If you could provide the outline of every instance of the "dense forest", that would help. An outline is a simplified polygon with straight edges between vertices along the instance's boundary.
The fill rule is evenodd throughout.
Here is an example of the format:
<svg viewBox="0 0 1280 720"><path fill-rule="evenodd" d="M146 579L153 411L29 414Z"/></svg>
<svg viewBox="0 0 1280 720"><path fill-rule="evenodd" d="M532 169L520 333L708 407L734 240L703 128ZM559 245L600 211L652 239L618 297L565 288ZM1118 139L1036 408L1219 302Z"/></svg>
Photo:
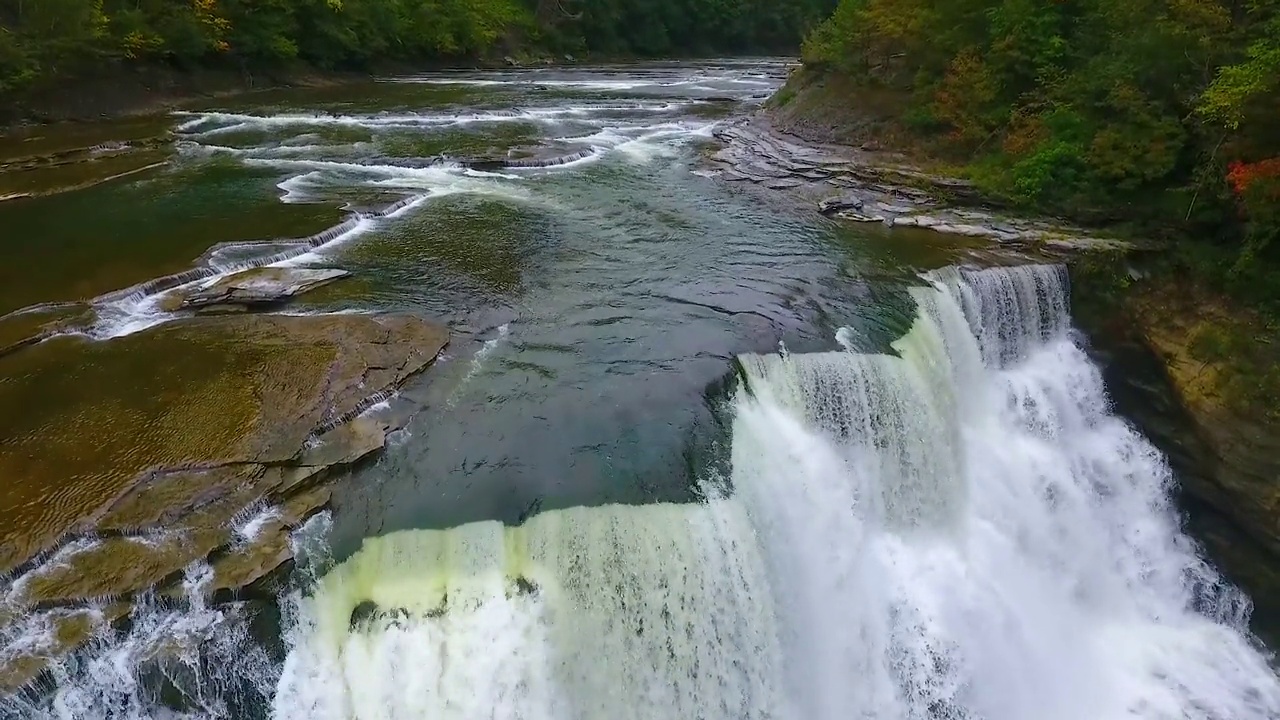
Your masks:
<svg viewBox="0 0 1280 720"><path fill-rule="evenodd" d="M849 104L857 104L859 88L895 91L906 100L901 122L927 149L958 165L990 193L1017 204L1110 222L1130 221L1147 231L1193 240L1177 244L1185 253L1204 253L1203 264L1224 282L1260 301L1275 302L1280 295L1280 190L1280 0L841 0L833 16L810 35L802 51L810 80L825 75L846 79Z"/></svg>
<svg viewBox="0 0 1280 720"><path fill-rule="evenodd" d="M0 0L0 95L51 79L74 77L116 65L151 63L188 68L224 66L247 70L297 63L321 69L363 69L374 63L467 59L521 54L590 55L612 57L794 51L806 31L830 13L835 0L436 0Z"/></svg>

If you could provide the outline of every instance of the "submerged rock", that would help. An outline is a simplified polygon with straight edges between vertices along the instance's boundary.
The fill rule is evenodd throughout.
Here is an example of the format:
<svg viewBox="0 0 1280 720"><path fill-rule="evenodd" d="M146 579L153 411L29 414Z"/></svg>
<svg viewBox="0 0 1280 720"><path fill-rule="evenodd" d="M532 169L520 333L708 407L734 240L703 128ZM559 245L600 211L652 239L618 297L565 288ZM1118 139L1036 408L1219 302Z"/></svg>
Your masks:
<svg viewBox="0 0 1280 720"><path fill-rule="evenodd" d="M330 502L331 488L320 486L307 491L294 494L280 505L269 506L260 511L251 524L240 529L242 536L236 539L238 544L224 555L213 562L214 578L207 590L217 602L242 594L293 560L293 551L290 541L290 533L315 513L324 508Z"/></svg>
<svg viewBox="0 0 1280 720"><path fill-rule="evenodd" d="M178 321L104 343L61 337L0 359L0 422L0 476L10 479L0 503L0 576L9 582L0 603L0 689L12 690L36 683L46 667L128 612L130 602L156 591L164 602L195 602L184 579L204 562L211 566L199 591L218 602L252 595L293 560L290 532L328 504L331 490L319 481L381 449L396 426L360 414L435 359L449 339L444 327L409 315L350 315L295 317L249 315Z"/></svg>
<svg viewBox="0 0 1280 720"><path fill-rule="evenodd" d="M180 308L191 308L207 311L215 308L232 311L278 303L349 276L349 272L343 270L279 267L260 267L226 276L185 296L180 303Z"/></svg>
<svg viewBox="0 0 1280 720"><path fill-rule="evenodd" d="M46 307L37 307L0 316L0 356L37 343L56 335L86 329L91 325L96 317L94 311L87 305L73 303L64 305L57 304Z"/></svg>
<svg viewBox="0 0 1280 720"><path fill-rule="evenodd" d="M105 343L63 336L0 358L0 374L11 380L0 385L0 435L8 439L0 455L0 476L12 479L0 504L0 574L37 569L39 559L70 538L106 529L135 535L163 528L221 526L235 511L278 490L288 472L310 475L378 445L388 428L362 424L343 430L374 396L383 396L432 362L449 339L444 327L410 316L345 315L300 317L249 315L177 321ZM352 433L351 447L323 457L303 452L314 433Z"/></svg>
<svg viewBox="0 0 1280 720"><path fill-rule="evenodd" d="M135 537L115 537L86 542L82 545L69 547L70 552L60 552L55 561L38 566L23 576L23 582L16 592L18 604L33 608L55 607L93 601L125 599L180 575L183 568L228 542L229 530L213 527L193 527Z"/></svg>

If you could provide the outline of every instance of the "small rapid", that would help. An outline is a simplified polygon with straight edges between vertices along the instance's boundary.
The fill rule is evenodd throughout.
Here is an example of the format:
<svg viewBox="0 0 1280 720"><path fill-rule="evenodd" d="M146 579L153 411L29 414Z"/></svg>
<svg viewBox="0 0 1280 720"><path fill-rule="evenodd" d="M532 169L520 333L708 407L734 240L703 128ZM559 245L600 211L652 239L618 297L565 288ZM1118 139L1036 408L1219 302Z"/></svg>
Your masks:
<svg viewBox="0 0 1280 720"><path fill-rule="evenodd" d="M912 290L917 320L885 353L824 352L740 357L742 381L732 396L731 473L703 475L701 503L577 508L544 512L513 528L489 521L445 530L407 531L370 539L301 601L273 710L276 718L490 717L495 718L821 718L1259 720L1280 714L1280 683L1247 626L1249 601L1215 574L1181 530L1169 497L1173 479L1158 451L1110 410L1101 377L1070 331L1065 273L1058 266L943 270Z"/></svg>

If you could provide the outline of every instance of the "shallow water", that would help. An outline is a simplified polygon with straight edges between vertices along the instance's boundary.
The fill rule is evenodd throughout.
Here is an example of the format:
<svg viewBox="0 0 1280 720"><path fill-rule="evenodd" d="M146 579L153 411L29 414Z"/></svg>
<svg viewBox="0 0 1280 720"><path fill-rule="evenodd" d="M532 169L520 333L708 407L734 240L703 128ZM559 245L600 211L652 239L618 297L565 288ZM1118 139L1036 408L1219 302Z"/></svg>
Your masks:
<svg viewBox="0 0 1280 720"><path fill-rule="evenodd" d="M967 258L963 242L925 232L842 227L785 198L740 189L697 171L716 124L761 102L786 76L785 60L751 60L527 71L438 73L361 86L257 94L173 115L170 164L152 174L49 197L0 203L0 259L0 313L39 303L87 300L97 311L89 334L110 348L169 318L143 280L196 267L201 278L267 262L346 268L354 277L304 296L289 312L411 311L449 323L456 335L443 360L379 410L413 417L379 461L336 487L333 508L298 532L297 589L282 596L283 618L259 602L212 608L199 598L206 568L188 568L189 606L143 600L128 631L104 634L75 662L56 664L42 695L0 701L0 713L21 717L493 717L1120 718L1269 718L1280 712L1280 686L1246 629L1245 600L1222 585L1178 529L1159 455L1108 411L1096 371L1069 335L1065 288L1053 269L919 276ZM38 373L59 375L44 391L95 409L94 424L113 423L106 403L125 385L146 393L201 371L158 349L104 369L60 350L88 340L63 339L37 348L55 356L0 387L0 413L13 418L41 398ZM13 426L75 445L54 404ZM11 624L0 640L29 649L50 626L39 618ZM38 355L14 354L8 363L28 367ZM89 463L106 462L99 454L65 451Z"/></svg>

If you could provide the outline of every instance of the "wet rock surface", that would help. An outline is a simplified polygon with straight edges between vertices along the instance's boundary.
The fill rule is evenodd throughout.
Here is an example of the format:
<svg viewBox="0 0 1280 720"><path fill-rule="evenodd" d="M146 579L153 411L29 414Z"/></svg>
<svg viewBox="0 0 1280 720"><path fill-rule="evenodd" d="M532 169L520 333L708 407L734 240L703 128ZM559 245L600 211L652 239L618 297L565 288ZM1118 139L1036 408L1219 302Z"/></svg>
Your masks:
<svg viewBox="0 0 1280 720"><path fill-rule="evenodd" d="M0 683L15 688L37 675L48 657L72 650L81 643L60 642L35 650L10 645L5 638L30 638L33 633L12 627L127 603L155 589L176 588L193 563L210 562L214 576L207 592L232 598L290 561L289 531L329 503L329 490L322 481L380 450L396 426L361 414L433 361L449 340L446 328L410 315L344 315L301 317L246 315L180 320L106 343L62 336L0 358L0 408L5 406L0 476L13 479L0 496L0 576L8 581L0 610ZM76 432L51 435L45 431L54 426L73 427ZM45 402L33 406L28 396L38 392Z"/></svg>
<svg viewBox="0 0 1280 720"><path fill-rule="evenodd" d="M177 304L180 309L196 309L203 313L212 312L232 312L273 305L347 277L351 274L345 270L280 267L268 266L248 270L221 277L209 284L184 294Z"/></svg>
<svg viewBox="0 0 1280 720"><path fill-rule="evenodd" d="M432 362L448 340L446 329L415 317L350 315L299 317L255 316L177 321L104 344L66 336L6 357L0 371L13 380L0 387L0 404L7 408L30 407L27 413L6 412L5 435L10 439L0 461L5 476L22 479L11 484L0 509L0 573L10 573L30 559L57 546L61 535L92 532L101 527L120 532L136 532L202 512L218 514L218 501L269 476L280 482L268 469L314 467L302 464L309 438L343 426L380 397ZM51 435L43 430L56 425L75 427L79 432ZM361 424L365 447L376 444L378 434ZM37 391L47 397L43 405L26 402ZM88 381L96 389L92 395L75 389ZM110 412L113 422L96 416ZM335 452L334 462L349 456ZM63 375L67 390L58 390Z"/></svg>
<svg viewBox="0 0 1280 720"><path fill-rule="evenodd" d="M987 238L1009 245L1030 247L1043 251L1069 251L1126 248L1130 242L1100 236L1062 222L1006 216L982 205L982 197L969 181L926 173L893 155L845 147L807 143L772 129L766 115L757 115L719 129L714 136L724 145L709 158L722 180L754 184L768 189L794 192L824 215L853 222L882 223L891 227L917 227L954 235Z"/></svg>
<svg viewBox="0 0 1280 720"><path fill-rule="evenodd" d="M16 643L5 642L0 649L0 692L13 693L34 682L52 661L69 654L89 643L95 636L106 631L115 623L128 616L131 605L120 602L89 608L72 608L29 616L22 628L8 627L7 631L22 630L14 639ZM0 640L9 641L9 637L0 634Z"/></svg>
<svg viewBox="0 0 1280 720"><path fill-rule="evenodd" d="M95 318L94 310L86 304L69 303L35 307L29 309L0 316L0 356L13 352L57 335L81 331L91 326Z"/></svg>

